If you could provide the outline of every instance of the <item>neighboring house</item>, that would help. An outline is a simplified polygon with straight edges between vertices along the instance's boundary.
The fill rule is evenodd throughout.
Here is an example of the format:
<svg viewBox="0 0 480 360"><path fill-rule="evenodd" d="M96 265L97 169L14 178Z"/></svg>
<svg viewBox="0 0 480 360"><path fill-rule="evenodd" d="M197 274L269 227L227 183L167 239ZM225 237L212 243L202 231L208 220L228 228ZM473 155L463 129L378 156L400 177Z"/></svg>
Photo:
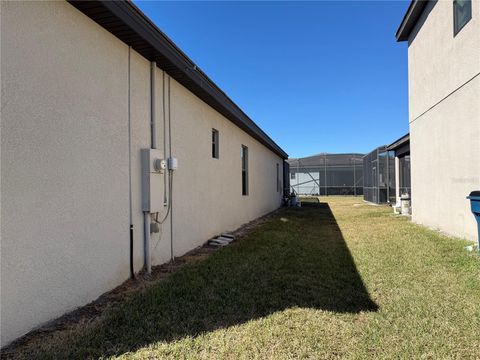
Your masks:
<svg viewBox="0 0 480 360"><path fill-rule="evenodd" d="M408 41L409 111L410 130L412 213L414 221L450 234L474 240L477 236L477 226L470 210L470 205L466 197L471 191L480 189L480 1L455 0L453 1L412 1L396 34L397 41Z"/></svg>
<svg viewBox="0 0 480 360"><path fill-rule="evenodd" d="M352 153L342 154L328 154L324 153L303 158L289 159L288 162L290 170L290 188L294 193L302 195L363 195L363 171L362 160L363 154Z"/></svg>
<svg viewBox="0 0 480 360"><path fill-rule="evenodd" d="M387 151L394 151L395 161L395 178L396 200L396 206L399 207L400 205L400 196L407 196L411 199L411 177L410 164L411 160L410 155L410 138L409 134L406 134L389 145L387 147Z"/></svg>
<svg viewBox="0 0 480 360"><path fill-rule="evenodd" d="M394 153L388 150L386 144L373 150L363 157L363 171L364 179L363 190L364 200L372 203L379 204L389 203L390 204L395 202L395 168Z"/></svg>
<svg viewBox="0 0 480 360"><path fill-rule="evenodd" d="M129 1L101 2L1 2L1 111L1 345L6 344L37 326L89 302L118 285L143 267L163 263L200 245L217 234L237 227L279 207L283 196L283 165L288 155L246 115L180 50ZM151 160L147 149L156 148ZM170 158L166 170L161 160ZM146 161L146 168L142 169L142 159Z"/></svg>

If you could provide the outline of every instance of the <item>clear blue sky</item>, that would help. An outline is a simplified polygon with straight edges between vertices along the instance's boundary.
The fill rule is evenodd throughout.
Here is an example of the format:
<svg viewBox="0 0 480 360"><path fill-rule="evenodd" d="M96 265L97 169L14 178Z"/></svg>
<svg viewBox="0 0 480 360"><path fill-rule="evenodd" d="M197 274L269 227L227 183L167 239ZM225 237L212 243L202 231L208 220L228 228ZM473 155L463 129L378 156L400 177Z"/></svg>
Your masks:
<svg viewBox="0 0 480 360"><path fill-rule="evenodd" d="M396 43L394 34L408 6L407 1L297 2L182 2L134 1L137 5L163 31L238 105L292 157L300 157L322 152L367 152L376 147L392 142L408 131L407 56L406 43Z"/></svg>

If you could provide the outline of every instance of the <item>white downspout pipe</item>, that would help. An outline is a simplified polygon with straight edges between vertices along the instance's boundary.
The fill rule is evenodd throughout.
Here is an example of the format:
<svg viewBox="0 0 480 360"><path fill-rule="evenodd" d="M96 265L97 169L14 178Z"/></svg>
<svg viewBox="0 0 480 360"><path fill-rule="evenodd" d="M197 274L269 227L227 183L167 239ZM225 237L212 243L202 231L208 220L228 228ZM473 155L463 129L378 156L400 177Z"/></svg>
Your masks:
<svg viewBox="0 0 480 360"><path fill-rule="evenodd" d="M152 61L151 64L151 78L150 76L151 84L151 148L156 150L158 146L157 142L156 119L156 99L155 82L155 78L156 62ZM151 264L150 243L151 231L150 227L151 221L151 217L149 212L145 211L144 216L144 267L147 274L151 274Z"/></svg>
<svg viewBox="0 0 480 360"><path fill-rule="evenodd" d="M156 120L156 86L155 88L156 62L154 61L152 62L151 63L151 145L152 149L157 149L158 147L157 141Z"/></svg>
<svg viewBox="0 0 480 360"><path fill-rule="evenodd" d="M144 214L144 237L145 241L144 246L144 267L147 274L151 274L151 267L150 246L150 224L151 220L149 212L145 211Z"/></svg>

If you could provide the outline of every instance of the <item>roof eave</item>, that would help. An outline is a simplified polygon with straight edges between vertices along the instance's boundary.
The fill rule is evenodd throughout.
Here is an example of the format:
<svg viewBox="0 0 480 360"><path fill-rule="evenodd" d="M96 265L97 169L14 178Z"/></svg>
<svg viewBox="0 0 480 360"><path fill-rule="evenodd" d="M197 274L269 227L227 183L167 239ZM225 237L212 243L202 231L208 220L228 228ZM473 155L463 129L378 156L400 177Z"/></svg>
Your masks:
<svg viewBox="0 0 480 360"><path fill-rule="evenodd" d="M150 61L154 61L173 78L244 131L285 160L289 155L282 149L259 127L210 79L161 31L129 0L117 1L86 1L66 0L83 13Z"/></svg>
<svg viewBox="0 0 480 360"><path fill-rule="evenodd" d="M409 142L410 138L409 137L409 133L407 133L407 134L396 140L389 145L387 146L387 150L391 151L397 149L402 146Z"/></svg>
<svg viewBox="0 0 480 360"><path fill-rule="evenodd" d="M411 33L418 20L423 12L424 9L428 2L428 0L411 0L411 2L398 29L396 33L396 38L399 42L408 40Z"/></svg>

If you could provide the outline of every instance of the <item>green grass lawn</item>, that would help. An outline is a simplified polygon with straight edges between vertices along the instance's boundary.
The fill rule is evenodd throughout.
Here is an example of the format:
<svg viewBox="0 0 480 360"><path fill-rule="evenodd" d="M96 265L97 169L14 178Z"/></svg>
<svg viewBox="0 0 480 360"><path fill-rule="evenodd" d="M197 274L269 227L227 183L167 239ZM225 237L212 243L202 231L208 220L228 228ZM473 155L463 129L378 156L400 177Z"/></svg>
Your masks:
<svg viewBox="0 0 480 360"><path fill-rule="evenodd" d="M359 197L327 197L319 205L312 201L301 208L284 209L237 242L214 253L205 260L187 265L152 287L136 294L95 321L47 338L25 350L25 358L105 358L114 357L140 359L170 358L285 359L372 359L469 359L480 358L480 260L464 251L465 241L445 237L411 223L406 218L393 216L390 207L365 205Z"/></svg>

